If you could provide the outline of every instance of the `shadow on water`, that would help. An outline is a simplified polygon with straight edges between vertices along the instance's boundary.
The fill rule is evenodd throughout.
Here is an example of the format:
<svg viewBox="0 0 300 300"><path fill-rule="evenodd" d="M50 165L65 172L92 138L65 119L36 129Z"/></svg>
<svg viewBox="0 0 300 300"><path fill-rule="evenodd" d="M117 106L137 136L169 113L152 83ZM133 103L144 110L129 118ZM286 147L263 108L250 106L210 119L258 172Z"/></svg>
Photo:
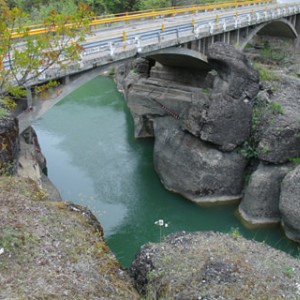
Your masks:
<svg viewBox="0 0 300 300"><path fill-rule="evenodd" d="M248 238L262 241L293 254L297 253L297 245L287 240L278 228L262 228L250 230L243 227L234 214L238 205L234 204L209 207L200 207L178 195L166 191L162 185L153 167L153 139L136 140L133 136L133 121L124 102L122 95L117 91L113 81L108 78L98 77L83 86L68 96L35 123L34 127L38 134L42 150L47 159L50 178L58 188L64 198L89 207L100 221L104 228L105 237L112 250L124 266L129 266L135 254L143 243L156 242L160 239L159 228L153 223L159 219L163 219L169 223L169 227L165 228L164 235L177 231L196 231L214 230L224 232L230 232L232 228L238 228L239 233Z"/></svg>

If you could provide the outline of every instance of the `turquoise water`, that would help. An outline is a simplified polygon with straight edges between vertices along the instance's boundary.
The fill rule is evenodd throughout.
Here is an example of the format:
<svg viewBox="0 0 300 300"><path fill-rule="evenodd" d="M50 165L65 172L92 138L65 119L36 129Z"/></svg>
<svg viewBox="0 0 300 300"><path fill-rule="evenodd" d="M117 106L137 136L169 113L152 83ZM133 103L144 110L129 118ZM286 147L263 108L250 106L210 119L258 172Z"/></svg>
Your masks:
<svg viewBox="0 0 300 300"><path fill-rule="evenodd" d="M232 228L237 228L242 235L262 241L293 254L297 254L297 245L286 239L281 231L277 227L252 230L245 229L235 216L236 205L224 205L209 207L200 207L177 195L169 192L164 189L153 167L153 140L149 139L141 140L135 140L133 136L133 121L121 95L116 89L114 82L109 78L99 76L78 89L56 105L34 124L42 150L47 160L49 177L57 187L64 199L89 207L99 220L104 228L105 238L112 250L123 266L129 266L140 246L148 242L158 242L160 238L159 228L154 224L159 218L169 223L169 227L164 229L162 236L177 231L196 231L215 230L223 232L230 232Z"/></svg>

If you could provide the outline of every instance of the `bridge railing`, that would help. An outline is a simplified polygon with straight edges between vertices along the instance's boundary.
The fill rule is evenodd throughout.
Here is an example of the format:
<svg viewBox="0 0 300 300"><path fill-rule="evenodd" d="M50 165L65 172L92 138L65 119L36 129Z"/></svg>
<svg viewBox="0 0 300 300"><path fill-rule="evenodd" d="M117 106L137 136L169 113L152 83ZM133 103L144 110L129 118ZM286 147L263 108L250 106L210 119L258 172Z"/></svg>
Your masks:
<svg viewBox="0 0 300 300"><path fill-rule="evenodd" d="M272 19L277 19L300 13L300 3L294 4L279 4L260 2L252 7L253 1L244 1L251 7L245 6L230 10L215 10L207 14L192 14L166 20L163 18L159 19L155 22L146 22L137 26L128 26L128 31L125 32L123 26L114 31L114 35L110 32L102 32L92 37L88 37L82 45L85 50L82 53L82 60L76 63L66 61L64 69L55 65L36 80L29 84L32 85L59 78L125 59L131 58L137 55L146 55L160 49L186 43L198 39L212 36L217 34L260 23L266 22ZM164 31L162 27L165 21L167 21Z"/></svg>
<svg viewBox="0 0 300 300"><path fill-rule="evenodd" d="M273 0L242 0L238 1L234 1L218 3L209 3L202 5L196 5L180 7L163 8L161 9L140 11L124 13L117 15L109 15L99 16L90 21L90 26L94 27L95 26L108 25L124 22L126 23L139 20L143 20L151 18L153 19L155 18L171 16L187 13L193 14L199 12L203 12L213 10L217 10L235 7L245 6L249 5L262 4L262 5L275 2ZM34 25L27 27L30 30L25 34L32 35L37 35L46 33L51 31L55 31L55 27L50 29L45 27L39 27L39 25ZM11 38L21 38L24 34L21 32L14 32L12 28Z"/></svg>
<svg viewBox="0 0 300 300"><path fill-rule="evenodd" d="M145 55L152 52L166 47L170 47L192 41L201 37L210 37L217 34L260 23L267 22L270 20L286 17L292 14L296 14L300 13L300 3L291 6L281 5L273 5L268 8L264 5L258 12L252 12L252 9L243 8L247 14L235 14L235 9L231 13L224 11L215 11L217 17L207 22L203 22L203 16L200 17L201 20L195 20L194 24L191 23L181 28L177 26L173 26L162 32L161 29L155 30L150 34L146 32L142 33L136 33L134 32L128 33L125 40L122 36L115 38L113 42L109 39L103 39L99 41L89 42L82 46L86 49L82 54L82 61L70 64L63 69L57 66L46 72L40 80L47 80L64 77L64 76L112 63L113 62L133 57L137 55Z"/></svg>

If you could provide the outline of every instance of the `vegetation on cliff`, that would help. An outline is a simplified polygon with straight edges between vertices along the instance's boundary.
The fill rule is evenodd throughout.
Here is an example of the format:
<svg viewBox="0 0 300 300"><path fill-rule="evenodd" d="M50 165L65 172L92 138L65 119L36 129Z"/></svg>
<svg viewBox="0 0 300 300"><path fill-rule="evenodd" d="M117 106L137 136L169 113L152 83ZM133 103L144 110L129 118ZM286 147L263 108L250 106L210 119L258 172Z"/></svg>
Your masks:
<svg viewBox="0 0 300 300"><path fill-rule="evenodd" d="M230 235L208 232L187 233L183 232L169 235L163 243L143 245L131 267L131 273L134 278L137 289L144 294L147 300L156 299L199 299L221 300L246 299L261 300L274 299L279 300L284 299L295 300L300 299L300 261L292 258L286 254L261 243L246 240L239 235L238 231L234 230Z"/></svg>
<svg viewBox="0 0 300 300"><path fill-rule="evenodd" d="M47 194L36 185L34 181L10 177L0 177L0 265L0 299L7 299L138 299L137 294L131 284L130 280L120 267L116 260L111 254L103 239L103 234L101 226L92 214L87 210L69 203L52 201L47 198Z"/></svg>

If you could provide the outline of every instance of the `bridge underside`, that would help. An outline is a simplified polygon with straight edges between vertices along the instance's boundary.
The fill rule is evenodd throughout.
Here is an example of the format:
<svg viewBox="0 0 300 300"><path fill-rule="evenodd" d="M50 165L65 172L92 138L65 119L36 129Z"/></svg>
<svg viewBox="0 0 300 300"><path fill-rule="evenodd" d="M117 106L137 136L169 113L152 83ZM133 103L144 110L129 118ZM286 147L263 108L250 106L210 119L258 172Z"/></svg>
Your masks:
<svg viewBox="0 0 300 300"><path fill-rule="evenodd" d="M196 51L185 48L175 47L160 50L152 54L147 56L148 57L156 61L165 66L172 67L180 67L190 69L206 70L207 71L211 69L207 61L206 56Z"/></svg>
<svg viewBox="0 0 300 300"><path fill-rule="evenodd" d="M241 50L253 39L255 35L270 36L275 36L293 39L297 38L298 34L294 26L296 22L292 22L284 18L255 26L251 26L234 30L229 32L224 32L214 35L216 36L205 37L201 39L182 44L178 47L174 47L161 49L146 56L150 58L164 66L182 68L206 71L212 70L207 61L207 57L206 57L208 46L217 41L238 45Z"/></svg>
<svg viewBox="0 0 300 300"><path fill-rule="evenodd" d="M261 35L265 35L278 36L289 38L296 38L297 36L297 34L295 30L287 23L282 21L282 20L280 21L274 21L268 24L261 28L257 34Z"/></svg>

